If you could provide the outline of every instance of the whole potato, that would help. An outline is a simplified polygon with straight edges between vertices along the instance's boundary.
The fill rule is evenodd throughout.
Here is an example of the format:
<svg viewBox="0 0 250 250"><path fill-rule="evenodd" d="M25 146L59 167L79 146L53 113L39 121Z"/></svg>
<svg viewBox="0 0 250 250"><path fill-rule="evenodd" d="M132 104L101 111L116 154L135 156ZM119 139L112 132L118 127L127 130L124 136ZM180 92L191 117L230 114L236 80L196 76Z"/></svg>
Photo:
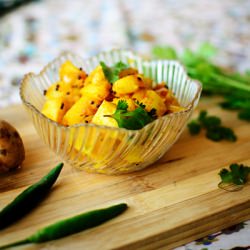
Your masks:
<svg viewBox="0 0 250 250"><path fill-rule="evenodd" d="M19 167L25 158L25 152L23 143L21 138L19 134L15 128L5 121L4 120L0 120L0 172L5 172L11 169L13 169Z"/></svg>

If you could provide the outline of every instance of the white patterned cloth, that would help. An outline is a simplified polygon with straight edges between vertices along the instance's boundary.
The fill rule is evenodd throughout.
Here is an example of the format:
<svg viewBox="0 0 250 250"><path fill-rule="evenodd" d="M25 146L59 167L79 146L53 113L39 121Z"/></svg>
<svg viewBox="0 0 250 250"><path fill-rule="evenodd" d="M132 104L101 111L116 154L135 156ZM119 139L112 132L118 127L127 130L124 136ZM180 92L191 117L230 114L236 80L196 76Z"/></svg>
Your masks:
<svg viewBox="0 0 250 250"><path fill-rule="evenodd" d="M129 48L150 56L152 46L156 44L166 44L171 45L180 50L186 47L195 48L204 41L210 42L219 48L219 53L215 60L220 64L230 66L242 71L250 67L250 0L242 0L219 1L213 0L183 0L179 1L173 0L104 0L100 1L96 0L89 1L77 0L46 0L33 2L6 14L0 18L0 108L8 105L21 102L18 91L21 77L30 71L39 72L42 67L65 50L69 50L85 58L94 55L100 51L115 48ZM250 222L248 221L239 232L230 234L218 233L202 240L191 243L177 249L228 249L238 246L250 246Z"/></svg>

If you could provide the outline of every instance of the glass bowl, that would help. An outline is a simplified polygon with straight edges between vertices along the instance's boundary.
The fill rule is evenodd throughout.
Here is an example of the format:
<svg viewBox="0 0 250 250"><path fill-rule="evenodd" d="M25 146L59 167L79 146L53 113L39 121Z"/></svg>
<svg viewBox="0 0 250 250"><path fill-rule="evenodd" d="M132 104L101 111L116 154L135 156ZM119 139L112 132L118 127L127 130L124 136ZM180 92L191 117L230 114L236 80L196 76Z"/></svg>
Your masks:
<svg viewBox="0 0 250 250"><path fill-rule="evenodd" d="M198 102L201 91L201 85L196 81L189 79L184 69L177 61L159 60L145 60L130 51L124 50L113 50L108 52L103 52L89 59L85 60L71 53L65 52L49 64L37 75L30 73L24 76L20 89L20 95L22 100L32 119L34 126L44 142L58 155L64 160L76 168L91 172L95 172L107 174L121 174L140 170L153 163L161 157L175 142L179 137L185 127L187 122ZM173 91L181 106L186 107L183 111L169 114L157 119L139 130L129 130L122 128L116 128L103 126L92 124L79 124L67 127L59 124L49 119L42 114L41 110L45 101L44 92L51 84L59 80L59 67L67 60L69 60L89 73L92 70L102 61L109 65L121 61L128 63L133 67L137 68L140 72L153 79L157 85L163 81L167 82L169 88Z"/></svg>

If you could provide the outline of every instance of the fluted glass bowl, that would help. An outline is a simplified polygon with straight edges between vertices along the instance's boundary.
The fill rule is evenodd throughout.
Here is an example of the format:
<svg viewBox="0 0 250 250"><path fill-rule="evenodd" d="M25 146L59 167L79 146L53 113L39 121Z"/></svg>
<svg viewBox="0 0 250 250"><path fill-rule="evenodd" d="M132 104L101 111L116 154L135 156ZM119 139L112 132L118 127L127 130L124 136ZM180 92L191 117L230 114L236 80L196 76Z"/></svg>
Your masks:
<svg viewBox="0 0 250 250"><path fill-rule="evenodd" d="M201 85L197 82L188 78L184 69L177 61L157 60L151 61L143 59L130 51L124 50L115 50L108 52L104 52L86 60L70 53L64 53L49 64L37 75L30 73L25 76L21 84L20 92L21 98L33 121L35 127L38 133L46 144L58 155L64 160L73 166L91 172L95 172L109 174L121 174L140 170L151 164L160 158L175 142L179 137L185 127L188 120L199 99L201 91ZM82 68L89 73L98 65L100 61L104 61L108 66L120 61L127 63L136 68L142 73L155 80L154 85L163 81L167 83L169 88L173 91L181 106L185 107L185 110L179 112L166 115L158 119L139 130L130 130L103 126L92 124L79 124L67 127L59 124L45 117L41 112L45 99L43 92L53 83L59 80L59 68L66 60L70 60L75 65Z"/></svg>

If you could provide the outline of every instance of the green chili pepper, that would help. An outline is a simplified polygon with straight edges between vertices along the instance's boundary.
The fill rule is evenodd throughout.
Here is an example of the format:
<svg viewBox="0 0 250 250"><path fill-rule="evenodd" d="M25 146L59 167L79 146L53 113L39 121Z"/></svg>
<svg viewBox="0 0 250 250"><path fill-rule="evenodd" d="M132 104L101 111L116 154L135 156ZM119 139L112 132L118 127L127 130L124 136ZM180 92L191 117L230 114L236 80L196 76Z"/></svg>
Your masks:
<svg viewBox="0 0 250 250"><path fill-rule="evenodd" d="M46 195L50 189L57 179L63 167L63 163L60 163L38 182L34 184L26 189L20 194L10 203L0 211L0 230L5 228L16 221L22 217L35 207Z"/></svg>
<svg viewBox="0 0 250 250"><path fill-rule="evenodd" d="M0 247L0 250L15 246L31 243L38 243L45 242L57 239L94 227L99 225L119 215L125 211L128 207L126 203L121 203L107 208L95 210L83 213L70 218L59 221L46 227L39 230L35 233L27 238L23 240L19 241Z"/></svg>

